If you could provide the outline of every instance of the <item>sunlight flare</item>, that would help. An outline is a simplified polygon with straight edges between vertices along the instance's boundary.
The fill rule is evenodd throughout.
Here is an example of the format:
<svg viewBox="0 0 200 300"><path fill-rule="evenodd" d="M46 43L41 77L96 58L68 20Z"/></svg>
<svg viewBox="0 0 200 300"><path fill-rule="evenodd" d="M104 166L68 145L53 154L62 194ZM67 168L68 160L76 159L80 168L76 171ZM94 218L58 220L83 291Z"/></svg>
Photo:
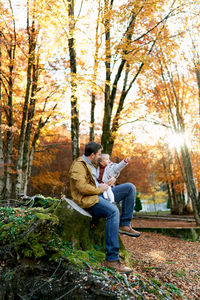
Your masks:
<svg viewBox="0 0 200 300"><path fill-rule="evenodd" d="M180 133L174 133L170 134L168 138L170 148L174 148L178 151L182 150L181 149L184 145L185 143L189 148L190 144L190 143L189 139L186 134Z"/></svg>

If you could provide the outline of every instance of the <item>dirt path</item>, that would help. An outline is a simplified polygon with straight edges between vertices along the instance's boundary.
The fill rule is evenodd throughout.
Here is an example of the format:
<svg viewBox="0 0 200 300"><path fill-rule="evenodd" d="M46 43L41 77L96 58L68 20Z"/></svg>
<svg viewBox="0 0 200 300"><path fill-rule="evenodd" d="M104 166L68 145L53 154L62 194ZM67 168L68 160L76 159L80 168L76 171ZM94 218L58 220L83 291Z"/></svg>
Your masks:
<svg viewBox="0 0 200 300"><path fill-rule="evenodd" d="M166 236L161 234L142 232L140 238L131 238L127 236L121 236L123 242L126 248L131 254L132 265L135 272L149 278L152 278L157 281L163 286L167 286L170 288L173 295L173 299L200 299L200 242L191 242L172 237ZM189 222L139 219L135 219L132 223L133 228L134 227L191 227L196 225ZM155 296L147 294L144 299L160 299Z"/></svg>

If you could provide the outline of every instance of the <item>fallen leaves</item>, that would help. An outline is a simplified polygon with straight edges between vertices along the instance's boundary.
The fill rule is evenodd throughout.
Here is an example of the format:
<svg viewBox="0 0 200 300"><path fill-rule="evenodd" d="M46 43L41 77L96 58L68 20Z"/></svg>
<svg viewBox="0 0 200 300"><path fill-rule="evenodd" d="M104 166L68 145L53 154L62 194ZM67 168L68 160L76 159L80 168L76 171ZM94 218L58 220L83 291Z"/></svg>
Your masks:
<svg viewBox="0 0 200 300"><path fill-rule="evenodd" d="M200 242L191 242L172 237L166 236L161 234L142 232L141 236L136 239L131 239L130 237L121 235L122 242L124 243L125 247L131 254L131 259L134 270L142 276L158 281L173 297L173 299L200 299ZM151 296L147 293L149 295L145 295L145 299ZM162 227L163 222L162 221L159 226Z"/></svg>

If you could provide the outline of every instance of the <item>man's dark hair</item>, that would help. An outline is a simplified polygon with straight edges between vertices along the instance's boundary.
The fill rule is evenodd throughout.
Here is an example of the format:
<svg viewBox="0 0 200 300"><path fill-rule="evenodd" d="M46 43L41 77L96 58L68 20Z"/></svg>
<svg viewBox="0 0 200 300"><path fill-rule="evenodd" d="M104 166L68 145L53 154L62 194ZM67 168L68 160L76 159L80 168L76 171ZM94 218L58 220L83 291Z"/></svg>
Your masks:
<svg viewBox="0 0 200 300"><path fill-rule="evenodd" d="M103 147L99 144L94 142L90 142L86 144L85 149L85 156L89 156L93 153L96 154L100 148L101 150L102 148Z"/></svg>

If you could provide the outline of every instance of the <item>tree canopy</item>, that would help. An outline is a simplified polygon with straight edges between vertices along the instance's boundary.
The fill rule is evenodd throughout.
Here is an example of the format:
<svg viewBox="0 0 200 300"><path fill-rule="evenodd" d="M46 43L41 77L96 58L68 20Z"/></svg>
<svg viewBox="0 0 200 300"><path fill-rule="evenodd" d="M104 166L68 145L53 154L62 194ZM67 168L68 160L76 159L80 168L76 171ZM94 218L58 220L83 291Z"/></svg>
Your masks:
<svg viewBox="0 0 200 300"><path fill-rule="evenodd" d="M5 0L0 3L0 172L0 196L7 199L27 193L28 182L39 189L46 184L50 186L56 182L56 190L60 193L67 181L67 168L71 161L81 153L83 144L90 140L94 140L102 144L105 152L110 153L116 161L128 155L132 158L129 170L122 174L121 179L134 181L141 192L152 192L152 176L161 184L166 183L171 203L182 200L184 210L185 201L182 194L187 194L192 204L197 222L200 223L200 198L199 147L200 141L199 128L200 124L199 19L200 6L198 1L186 2L175 0L164 1L160 0L151 1L129 0L120 1L104 0L77 1L73 0L35 0L29 1ZM63 167L58 154L63 145L65 150L60 157L66 153L70 157ZM55 160L59 167L55 167ZM59 148L53 147L60 144Z"/></svg>

